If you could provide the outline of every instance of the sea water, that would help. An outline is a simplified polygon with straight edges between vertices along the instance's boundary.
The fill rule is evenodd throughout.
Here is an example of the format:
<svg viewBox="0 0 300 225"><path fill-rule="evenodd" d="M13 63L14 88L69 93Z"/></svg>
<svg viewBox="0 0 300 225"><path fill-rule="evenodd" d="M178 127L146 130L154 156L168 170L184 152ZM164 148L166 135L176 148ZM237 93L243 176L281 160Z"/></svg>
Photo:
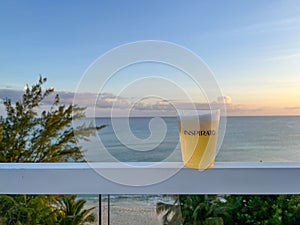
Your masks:
<svg viewBox="0 0 300 225"><path fill-rule="evenodd" d="M217 161L227 161L254 162L258 161L281 162L293 161L298 162L300 161L300 116L264 116L256 117L229 117L227 121L227 126L224 140L217 158Z"/></svg>
<svg viewBox="0 0 300 225"><path fill-rule="evenodd" d="M153 143L149 142L143 143L142 140L147 139L151 134L151 130L149 128L149 124L152 118L150 117L135 117L129 119L130 132L141 141L126 139L126 144L117 138L127 135L127 130L120 127L114 127L112 120L109 118L96 118L96 125L106 125L106 127L98 131L98 136L91 138L90 142L85 143L84 148L86 151L87 160L95 162L113 162L117 161L126 162L155 162L166 161L181 162L181 155L179 143L177 118L173 117L167 117L161 118L166 126L165 135L162 141L156 142L159 138L153 140ZM148 148L144 145L155 146L155 149ZM126 120L126 118L114 118L114 120ZM152 133L156 133L155 128Z"/></svg>
<svg viewBox="0 0 300 225"><path fill-rule="evenodd" d="M300 116L274 116L248 117L244 116L242 117L228 117L225 135L220 144L220 149L217 155L216 161L225 162L255 162L264 161L273 162L300 161ZM139 151L131 149L121 143L116 134L110 118L96 118L96 125L108 125L98 132L98 136L94 138L85 146L88 151L89 161L97 161L104 162L108 161L139 162L154 162L166 160L169 161L181 161L181 155L178 132L178 121L176 117L163 117L167 129L165 137L162 143L152 150L146 151ZM148 125L152 117L137 117L135 118L130 118L129 123L131 131L138 138L144 139L152 135ZM114 195L110 196L117 201L122 198L130 201L133 199L139 199L146 204L153 204L158 201L161 197L156 195ZM83 198L99 198L95 195L85 196ZM130 143L133 145L140 146L140 143ZM99 147L99 138L103 146ZM121 133L122 135L122 128L118 128Z"/></svg>
<svg viewBox="0 0 300 225"><path fill-rule="evenodd" d="M217 155L216 161L237 162L247 162L270 161L282 162L291 161L300 161L300 116L244 116L242 117L227 117L227 124L224 139L221 141L219 151ZM181 155L178 132L178 122L176 117L163 117L166 127L166 132L165 137L161 143L153 143L158 145L153 150L142 151L135 150L142 146L139 142L129 144L136 148L132 149L119 140L115 130L118 129L119 135L122 135L122 127L117 128L113 127L112 122L110 118L96 118L96 125L107 125L106 127L98 131L98 136L94 138L84 146L88 153L87 153L89 161L104 162L111 161L134 162L155 162L166 161L181 162ZM129 119L129 124L132 134L141 139L145 139L151 135L151 131L149 128L149 123L152 117L137 117ZM121 120L125 118L117 118ZM102 146L99 146L100 141Z"/></svg>

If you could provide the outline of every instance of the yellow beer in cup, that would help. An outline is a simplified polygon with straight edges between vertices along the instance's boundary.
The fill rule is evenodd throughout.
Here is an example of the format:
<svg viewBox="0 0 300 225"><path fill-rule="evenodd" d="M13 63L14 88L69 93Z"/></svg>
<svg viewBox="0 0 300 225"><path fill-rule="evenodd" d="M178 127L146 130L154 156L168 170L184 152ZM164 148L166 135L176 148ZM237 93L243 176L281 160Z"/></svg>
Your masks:
<svg viewBox="0 0 300 225"><path fill-rule="evenodd" d="M215 159L218 136L219 123L220 117L220 110L179 110L178 125L180 142L183 162L185 167L197 169L205 169L213 167Z"/></svg>

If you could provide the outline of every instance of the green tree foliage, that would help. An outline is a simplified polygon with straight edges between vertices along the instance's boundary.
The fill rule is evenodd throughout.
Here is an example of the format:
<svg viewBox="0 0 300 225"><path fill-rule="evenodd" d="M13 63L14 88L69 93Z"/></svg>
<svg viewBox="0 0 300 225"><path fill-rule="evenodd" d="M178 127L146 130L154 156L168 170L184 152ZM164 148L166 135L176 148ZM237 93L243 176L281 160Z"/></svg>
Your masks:
<svg viewBox="0 0 300 225"><path fill-rule="evenodd" d="M220 201L219 197L210 195L177 195L179 196L174 196L175 200L174 204L168 204L160 202L157 205L157 213L162 215L163 224L173 224L196 225L205 225L210 224L223 225L223 217L227 219L227 212L224 202ZM178 221L175 224L174 221Z"/></svg>
<svg viewBox="0 0 300 225"><path fill-rule="evenodd" d="M281 211L281 216L282 224L287 225L293 225L300 224L300 195L279 195L277 199L277 204Z"/></svg>
<svg viewBox="0 0 300 225"><path fill-rule="evenodd" d="M92 134L93 126L81 126L77 128L81 130L74 130L72 124L72 119L79 119L84 117L84 109L71 104L66 106L60 103L59 95L55 96L52 104L49 110L44 110L40 113L43 102L55 89L49 88L43 91L41 86L46 82L46 78L40 77L39 82L31 87L27 86L24 94L22 100L12 103L10 99L4 99L4 105L7 113L6 117L0 116L0 162L50 162L83 161L80 149L76 144L75 131L79 138L85 138Z"/></svg>
<svg viewBox="0 0 300 225"><path fill-rule="evenodd" d="M179 199L179 195L176 195L172 196L174 200L174 203L172 203L158 202L156 205L156 212L158 215L162 215L162 219L163 225L181 225L183 221L182 220L181 209Z"/></svg>
<svg viewBox="0 0 300 225"><path fill-rule="evenodd" d="M175 200L173 204L169 204L161 202L157 203L157 213L162 215L163 224L165 225L169 224L206 225L210 224L215 225L238 225L242 224L247 225L300 225L300 195L228 195L224 196L210 195L181 195L179 196L174 196Z"/></svg>
<svg viewBox="0 0 300 225"><path fill-rule="evenodd" d="M0 195L0 224L5 224L10 225L17 224L22 225L49 224L49 225L54 223L56 217L55 212L55 208L51 205L53 197L49 196L45 196L23 195Z"/></svg>
<svg viewBox="0 0 300 225"><path fill-rule="evenodd" d="M245 195L237 196L233 195L226 197L228 210L231 216L231 224L236 224L236 225L240 224L263 225L277 225L282 224L281 215L281 210L277 200L279 196L275 195Z"/></svg>
<svg viewBox="0 0 300 225"><path fill-rule="evenodd" d="M99 129L105 126L93 127L92 124L87 125L83 124L74 129L72 123L72 119L83 119L85 109L75 105L65 105L60 102L59 95L52 96L52 104L47 110L43 110L43 104L45 100L49 101L54 91L54 88L42 89L47 79L40 76L39 82L31 87L27 86L21 100L14 103L8 98L3 101L6 111L6 116L0 116L0 162L54 162L83 161L81 150L76 144L75 131L78 138L88 139L89 136L94 134L95 129ZM62 196L50 196L42 195L38 196L30 195L0 195L0 224L14 225L57 224L87 224L93 220L92 209L83 209L84 201ZM68 214L67 208L60 207L62 202L75 205L76 210L72 216Z"/></svg>
<svg viewBox="0 0 300 225"><path fill-rule="evenodd" d="M95 222L95 216L91 211L95 208L84 209L84 204L85 206L86 201L82 199L76 200L77 195L65 195L58 198L59 210L59 225L83 225L89 223Z"/></svg>
<svg viewBox="0 0 300 225"><path fill-rule="evenodd" d="M217 196L207 195L180 195L179 198L180 204L183 220L183 224L190 224L201 225L209 223L212 223L212 221L220 221L220 225L221 225L223 220L221 216L226 216L226 211L221 202Z"/></svg>

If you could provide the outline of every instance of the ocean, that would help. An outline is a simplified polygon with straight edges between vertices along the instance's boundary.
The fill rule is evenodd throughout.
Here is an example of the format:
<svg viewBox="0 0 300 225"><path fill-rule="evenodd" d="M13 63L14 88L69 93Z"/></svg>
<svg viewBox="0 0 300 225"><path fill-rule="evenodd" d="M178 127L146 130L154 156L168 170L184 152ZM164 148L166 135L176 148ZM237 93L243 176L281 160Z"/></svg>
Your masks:
<svg viewBox="0 0 300 225"><path fill-rule="evenodd" d="M122 162L154 162L167 161L174 162L181 161L181 156L177 124L177 117L162 117L162 121L156 121L156 123L165 123L166 127L165 137L161 139L162 129L161 124L154 125L150 123L152 117L134 117L129 119L129 130L123 129L124 122L125 118L117 118L113 125L110 118L96 118L96 125L107 125L106 127L98 131L98 136L91 139L91 141L85 144L83 148L87 150L86 157L88 161L101 162L121 161ZM275 162L300 161L300 116L244 116L242 117L227 117L227 123L225 133L223 140L219 137L218 148L219 150L215 161L223 162L249 162L266 161ZM152 136L149 141L142 141ZM131 133L133 137L127 135ZM157 131L158 135L154 136ZM152 130L149 129L149 124Z"/></svg>
<svg viewBox="0 0 300 225"><path fill-rule="evenodd" d="M227 122L224 139L219 141L219 151L215 161L224 162L253 162L262 161L275 162L300 161L300 116L245 116L241 117L227 117ZM88 151L86 155L89 161L106 162L114 161L131 162L145 162L172 161L181 161L181 156L178 133L177 117L164 117L163 119L166 126L166 133L162 142L152 150L142 151L137 150L143 146L139 143L131 142L129 147L123 144L116 135L115 130L122 136L126 130L121 127L114 129L112 122L110 118L96 118L96 125L108 125L103 129L98 131L98 137L92 139L85 147ZM144 139L150 136L151 132L149 128L150 117L138 117L129 119L130 130L137 138ZM166 197L155 195L114 195L110 197L114 202L125 201L129 201L138 202L142 204L154 204L159 200L170 201ZM84 195L83 198L88 199L97 199L98 195ZM158 144L149 142L143 144L146 145ZM98 146L101 141L102 146ZM122 117L118 120L124 120Z"/></svg>

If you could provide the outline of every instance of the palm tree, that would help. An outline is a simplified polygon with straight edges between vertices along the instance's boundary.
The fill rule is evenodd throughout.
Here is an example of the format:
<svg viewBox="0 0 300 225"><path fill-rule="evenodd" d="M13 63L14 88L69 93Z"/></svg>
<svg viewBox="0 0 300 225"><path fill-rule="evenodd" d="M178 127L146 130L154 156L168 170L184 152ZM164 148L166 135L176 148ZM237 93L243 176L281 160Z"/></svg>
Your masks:
<svg viewBox="0 0 300 225"><path fill-rule="evenodd" d="M95 214L91 212L95 207L90 208L88 209L84 209L84 206L86 202L85 200L81 199L76 200L77 195L65 195L60 198L58 198L59 210L59 216L58 220L60 225L83 225L90 224L94 222L95 222Z"/></svg>
<svg viewBox="0 0 300 225"><path fill-rule="evenodd" d="M224 221L222 220L228 217L227 209L225 205L220 200L220 196L202 195L175 195L173 204L169 204L161 202L157 203L157 207L156 208L157 214L162 214L163 225L175 225L180 224L187 225L223 225Z"/></svg>
<svg viewBox="0 0 300 225"><path fill-rule="evenodd" d="M44 224L55 224L56 215L55 210L50 203L53 202L54 197L45 195L41 198L40 196L36 195L0 195L0 224L12 225L13 224L31 225Z"/></svg>
<svg viewBox="0 0 300 225"><path fill-rule="evenodd" d="M183 221L182 218L181 209L179 199L179 195L173 195L172 197L174 200L174 202L172 203L158 202L156 206L156 212L158 215L162 215L162 221L163 225L181 225Z"/></svg>

